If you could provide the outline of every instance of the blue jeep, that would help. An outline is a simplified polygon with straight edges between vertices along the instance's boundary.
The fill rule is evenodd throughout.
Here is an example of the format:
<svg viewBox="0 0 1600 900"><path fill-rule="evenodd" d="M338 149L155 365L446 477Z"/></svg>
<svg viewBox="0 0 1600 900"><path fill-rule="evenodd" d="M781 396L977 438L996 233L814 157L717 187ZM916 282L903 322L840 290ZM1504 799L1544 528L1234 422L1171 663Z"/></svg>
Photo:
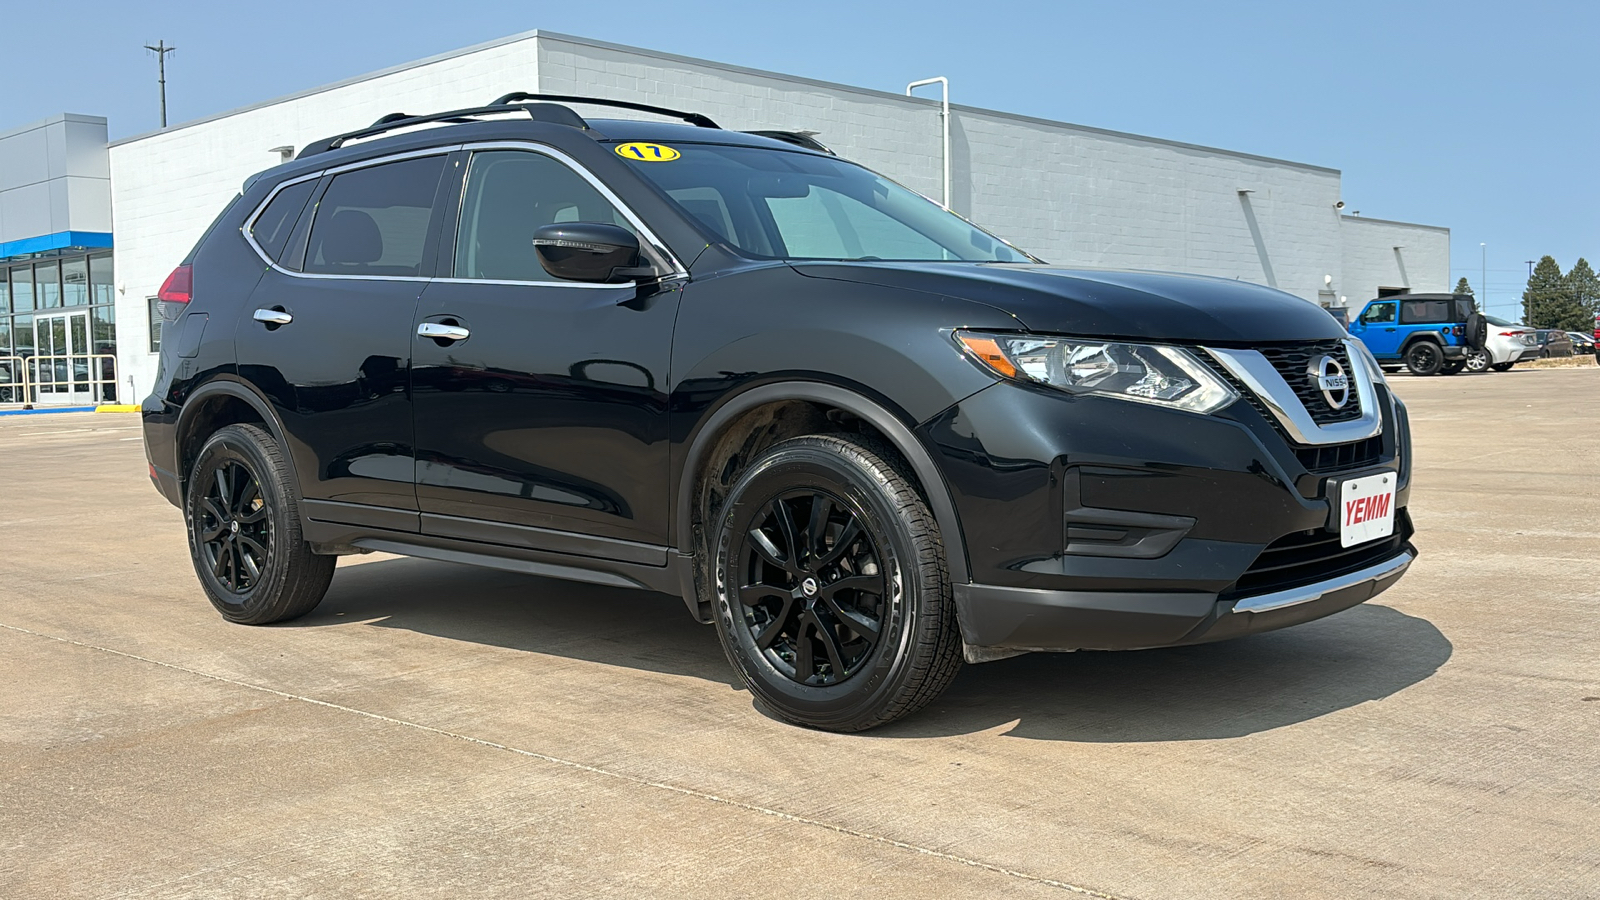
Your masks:
<svg viewBox="0 0 1600 900"><path fill-rule="evenodd" d="M1406 294L1371 300L1348 326L1349 333L1361 340L1384 368L1404 366L1416 375L1455 374L1465 368L1469 354L1482 351L1487 337L1487 323L1477 310L1474 297L1464 294Z"/></svg>

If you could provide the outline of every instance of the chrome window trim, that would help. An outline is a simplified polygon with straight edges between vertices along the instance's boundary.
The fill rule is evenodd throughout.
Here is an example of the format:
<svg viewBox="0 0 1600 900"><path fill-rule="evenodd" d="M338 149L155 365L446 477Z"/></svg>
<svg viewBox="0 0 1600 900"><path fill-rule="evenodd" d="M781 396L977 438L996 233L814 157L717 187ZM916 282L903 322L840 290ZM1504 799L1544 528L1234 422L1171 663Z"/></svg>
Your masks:
<svg viewBox="0 0 1600 900"><path fill-rule="evenodd" d="M1316 423L1284 378L1264 355L1254 350L1204 347L1205 351L1260 399L1296 443L1315 446L1347 443L1368 439L1382 432L1382 417L1372 376L1368 366L1356 360L1362 351L1349 338L1342 340L1352 364L1350 374L1355 383L1362 413L1358 419L1324 425Z"/></svg>
<svg viewBox="0 0 1600 900"><path fill-rule="evenodd" d="M283 267L270 257L253 237L253 227L260 216L281 191L293 185L354 170L427 156L447 156L452 152L501 149L540 153L561 162L591 185L627 219L658 254L673 267L673 271L663 276L662 280L687 277L687 269L647 225L602 182L568 155L550 146L531 141L498 140L471 143L446 145L370 158L305 174L279 183L248 216L241 227L242 236L262 260L275 271L293 278L407 282L432 282L616 290L631 287L634 283L607 284L555 281L516 281L458 278L451 276L392 276L296 272ZM458 209L454 218L459 225L460 214Z"/></svg>
<svg viewBox="0 0 1600 900"><path fill-rule="evenodd" d="M253 227L260 216L281 191L295 184L345 172L408 159L432 156L443 156L460 149L460 144L409 151L367 159L306 174L279 183L245 220L241 227L242 236L262 260L279 273L296 278L413 282L425 282L433 280L425 276L388 276L297 272L282 267L266 253L253 237Z"/></svg>
<svg viewBox="0 0 1600 900"><path fill-rule="evenodd" d="M1330 593L1397 577L1405 571L1416 557L1408 548L1396 556L1348 574L1301 587L1250 597L1237 601L1232 608L1232 613L1257 613L1287 608L1319 600Z"/></svg>
<svg viewBox="0 0 1600 900"><path fill-rule="evenodd" d="M672 267L672 271L662 276L662 280L687 277L687 268L631 208L626 205L611 189L574 159L556 148L535 142L522 140L495 140L464 144L459 148L471 152L493 150L509 150L539 153L562 163L586 181L633 225L644 241ZM438 276L432 280L444 283L540 286L615 290L628 287L636 283L604 284L579 282L500 280L462 278L451 276ZM464 203L467 181L471 176L470 164L463 181L463 188L460 200ZM459 229L462 211L458 211L455 220Z"/></svg>

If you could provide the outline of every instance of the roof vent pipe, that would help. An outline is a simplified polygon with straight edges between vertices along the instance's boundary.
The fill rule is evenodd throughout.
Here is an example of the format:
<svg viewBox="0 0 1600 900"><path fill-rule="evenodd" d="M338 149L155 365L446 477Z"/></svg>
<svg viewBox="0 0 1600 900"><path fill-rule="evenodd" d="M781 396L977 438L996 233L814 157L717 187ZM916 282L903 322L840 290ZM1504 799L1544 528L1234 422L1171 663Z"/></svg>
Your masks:
<svg viewBox="0 0 1600 900"><path fill-rule="evenodd" d="M951 198L951 122L949 102L949 82L946 77L940 76L911 82L906 86L906 96L911 96L914 88L937 83L942 87L941 114L942 128L943 182L942 205L949 211Z"/></svg>

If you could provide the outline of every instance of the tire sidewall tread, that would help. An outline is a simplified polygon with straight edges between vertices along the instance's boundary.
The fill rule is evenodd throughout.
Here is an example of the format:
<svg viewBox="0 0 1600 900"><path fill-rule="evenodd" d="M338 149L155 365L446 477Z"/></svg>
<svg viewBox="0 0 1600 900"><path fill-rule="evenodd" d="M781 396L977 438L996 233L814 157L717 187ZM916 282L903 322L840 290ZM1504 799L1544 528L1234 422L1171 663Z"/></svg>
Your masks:
<svg viewBox="0 0 1600 900"><path fill-rule="evenodd" d="M313 554L303 539L299 507L290 468L281 448L266 430L251 424L233 424L218 430L202 445L185 486L184 513L187 538L196 575L213 606L231 623L261 625L293 619L312 611L325 594L336 565L336 557ZM261 488L271 524L270 559L256 585L242 596L231 593L207 573L196 530L197 510L215 463L234 458L248 464Z"/></svg>

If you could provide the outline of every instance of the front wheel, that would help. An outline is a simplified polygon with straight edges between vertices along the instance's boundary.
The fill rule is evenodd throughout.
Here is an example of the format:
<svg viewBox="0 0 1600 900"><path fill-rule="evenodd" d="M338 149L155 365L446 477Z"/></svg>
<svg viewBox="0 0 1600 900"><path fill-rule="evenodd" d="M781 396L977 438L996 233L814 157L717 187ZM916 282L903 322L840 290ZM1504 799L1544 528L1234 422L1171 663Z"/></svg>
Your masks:
<svg viewBox="0 0 1600 900"><path fill-rule="evenodd" d="M266 624L296 618L312 610L321 600L331 581L337 558L314 554L302 538L298 505L288 464L278 443L266 432L255 425L237 424L220 429L203 444L186 485L185 510L192 561L209 600L227 620L243 624Z"/></svg>
<svg viewBox="0 0 1600 900"><path fill-rule="evenodd" d="M833 731L859 731L898 719L923 707L946 688L962 665L961 643L939 528L901 460L888 445L856 435L818 435L790 439L768 449L736 480L716 521L712 578L714 617L725 651L751 693L778 716L793 723Z"/></svg>
<svg viewBox="0 0 1600 900"><path fill-rule="evenodd" d="M1431 341L1419 340L1408 348L1404 357L1405 365L1414 376L1429 376L1439 373L1444 361L1441 348Z"/></svg>
<svg viewBox="0 0 1600 900"><path fill-rule="evenodd" d="M1479 349L1469 350L1464 362L1465 370L1475 374L1488 371L1491 366L1490 358L1486 351Z"/></svg>

